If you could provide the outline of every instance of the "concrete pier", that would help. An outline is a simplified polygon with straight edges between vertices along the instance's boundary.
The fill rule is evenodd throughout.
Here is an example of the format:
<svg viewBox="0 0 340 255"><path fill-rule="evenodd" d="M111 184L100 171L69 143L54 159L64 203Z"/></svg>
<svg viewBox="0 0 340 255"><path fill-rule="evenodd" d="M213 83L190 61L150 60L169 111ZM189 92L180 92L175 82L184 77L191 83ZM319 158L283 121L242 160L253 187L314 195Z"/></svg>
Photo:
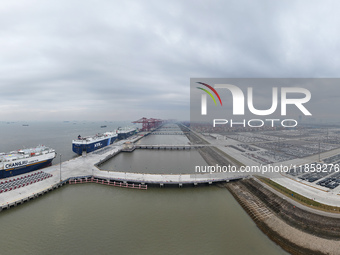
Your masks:
<svg viewBox="0 0 340 255"><path fill-rule="evenodd" d="M194 149L201 148L206 146L208 145L135 145L134 147L137 149L146 149L163 150L179 150Z"/></svg>
<svg viewBox="0 0 340 255"><path fill-rule="evenodd" d="M246 176L239 173L198 174L150 174L140 173L118 172L106 171L100 170L97 166L113 157L122 150L125 140L106 147L100 150L70 160L47 168L39 170L35 172L43 172L50 175L50 177L40 181L31 183L26 186L6 191L0 194L0 210L13 207L40 196L48 192L67 184L71 179L71 183L77 183L76 179L92 178L96 179L96 183L102 182L102 184L108 183L109 185L130 188L148 187L145 185L156 185L160 186L173 185L180 187L183 185L211 184L215 182L226 182L232 180L244 178ZM19 175L11 178L3 179L1 181L7 181L23 177Z"/></svg>
<svg viewBox="0 0 340 255"><path fill-rule="evenodd" d="M149 134L151 135L186 135L182 132L153 132L151 133Z"/></svg>

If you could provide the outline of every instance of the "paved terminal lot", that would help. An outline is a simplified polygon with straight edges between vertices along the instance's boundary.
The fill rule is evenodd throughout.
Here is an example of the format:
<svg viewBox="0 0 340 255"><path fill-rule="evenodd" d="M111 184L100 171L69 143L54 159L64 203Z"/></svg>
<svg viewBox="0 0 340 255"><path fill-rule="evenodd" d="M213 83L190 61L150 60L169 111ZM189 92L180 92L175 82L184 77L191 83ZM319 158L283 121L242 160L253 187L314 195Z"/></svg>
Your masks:
<svg viewBox="0 0 340 255"><path fill-rule="evenodd" d="M318 143L319 140L325 143L320 145L320 155L321 163L329 163L340 164L340 150L339 146L340 136L340 129L328 130L328 135L327 137L324 130L311 130L309 134L307 130L299 131L295 130L269 131L265 135L258 132L241 132L238 134L226 135L194 132L199 136L237 160L247 166L265 166L269 164L275 166L297 166L319 162ZM267 174L263 176L269 178L293 191L322 203L340 207L340 186L334 185L336 178L340 177L335 171L329 173L317 175L320 179L310 181L301 179L302 173L296 176L281 173ZM301 153L298 157L291 155L287 155L282 156L279 151L275 151L275 147L278 148L284 142L287 144L292 144L292 146L285 150L286 152L290 150L294 153L296 151L295 147L299 148ZM323 183L328 183L327 178L333 177L333 186L328 187L337 186L333 189L320 185ZM276 146L267 148L261 144L267 144L268 142L277 143ZM336 136L339 136L335 141L330 139ZM249 156L250 153L255 156ZM313 143L308 143L313 140Z"/></svg>
<svg viewBox="0 0 340 255"><path fill-rule="evenodd" d="M62 180L72 177L79 176L92 175L92 171L95 170L94 164L98 162L99 160L104 158L115 151L119 150L121 146L113 145L115 146L110 145L110 150L106 150L104 154L100 155L91 153L84 157L81 156L62 163L60 169L60 164L45 168L31 173L39 172L42 171L46 173L52 174L52 177L43 180L32 184L9 191L0 194L0 204L1 206L12 203L31 196L40 192L47 190L60 182L60 171ZM10 180L19 178L26 175L20 175L10 178L2 179L2 181Z"/></svg>
<svg viewBox="0 0 340 255"><path fill-rule="evenodd" d="M300 182L287 178L272 178L272 180L280 184L281 185L286 187L293 191L302 195L309 198L322 203L334 206L340 206L340 195L338 195L338 191L325 191L312 186L308 186L304 183Z"/></svg>

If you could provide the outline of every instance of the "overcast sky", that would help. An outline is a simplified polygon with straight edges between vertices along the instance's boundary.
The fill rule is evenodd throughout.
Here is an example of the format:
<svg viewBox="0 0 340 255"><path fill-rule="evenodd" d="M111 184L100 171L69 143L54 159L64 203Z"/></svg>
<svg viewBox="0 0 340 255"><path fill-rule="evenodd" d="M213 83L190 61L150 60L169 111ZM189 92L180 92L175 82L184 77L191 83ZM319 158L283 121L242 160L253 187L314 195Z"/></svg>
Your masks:
<svg viewBox="0 0 340 255"><path fill-rule="evenodd" d="M0 5L0 121L26 120L133 120L142 117L189 119L190 93L190 78L205 77L339 77L340 69L339 49L340 3L336 1L265 1L257 0L239 1L172 1L54 0L1 0ZM340 94L340 88L330 93L336 97Z"/></svg>

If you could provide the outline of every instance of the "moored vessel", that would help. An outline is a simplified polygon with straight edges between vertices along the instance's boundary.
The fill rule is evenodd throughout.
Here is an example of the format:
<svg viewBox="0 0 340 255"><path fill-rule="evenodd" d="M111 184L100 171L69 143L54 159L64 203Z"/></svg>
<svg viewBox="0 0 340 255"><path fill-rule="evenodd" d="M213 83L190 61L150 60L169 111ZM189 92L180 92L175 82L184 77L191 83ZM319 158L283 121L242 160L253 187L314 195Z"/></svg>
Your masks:
<svg viewBox="0 0 340 255"><path fill-rule="evenodd" d="M97 134L93 136L81 137L83 136L79 135L77 140L73 140L72 143L72 150L79 155L82 155L83 152L89 153L104 147L110 145L116 140L118 136L116 132L106 132L102 134Z"/></svg>
<svg viewBox="0 0 340 255"><path fill-rule="evenodd" d="M52 149L42 145L40 145L34 148L25 149L21 149L17 151L13 151L9 153L0 153L0 178L5 178L26 173L40 169L51 165L53 160L56 156L56 152Z"/></svg>
<svg viewBox="0 0 340 255"><path fill-rule="evenodd" d="M132 127L120 128L120 126L117 130L118 138L120 140L125 139L137 133L137 128Z"/></svg>

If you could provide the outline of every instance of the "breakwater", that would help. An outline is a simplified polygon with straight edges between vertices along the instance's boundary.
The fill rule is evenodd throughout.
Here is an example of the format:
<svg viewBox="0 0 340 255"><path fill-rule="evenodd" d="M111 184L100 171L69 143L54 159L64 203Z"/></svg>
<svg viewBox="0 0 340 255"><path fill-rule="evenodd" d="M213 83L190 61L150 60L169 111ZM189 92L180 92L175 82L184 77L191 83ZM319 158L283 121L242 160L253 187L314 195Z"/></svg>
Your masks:
<svg viewBox="0 0 340 255"><path fill-rule="evenodd" d="M338 248L340 244L340 237L339 233L340 223L340 219L321 216L296 207L286 200L281 198L264 187L253 179L248 179L240 181L222 185L227 188L256 224L262 232L288 252L295 255L308 254L338 254Z"/></svg>

